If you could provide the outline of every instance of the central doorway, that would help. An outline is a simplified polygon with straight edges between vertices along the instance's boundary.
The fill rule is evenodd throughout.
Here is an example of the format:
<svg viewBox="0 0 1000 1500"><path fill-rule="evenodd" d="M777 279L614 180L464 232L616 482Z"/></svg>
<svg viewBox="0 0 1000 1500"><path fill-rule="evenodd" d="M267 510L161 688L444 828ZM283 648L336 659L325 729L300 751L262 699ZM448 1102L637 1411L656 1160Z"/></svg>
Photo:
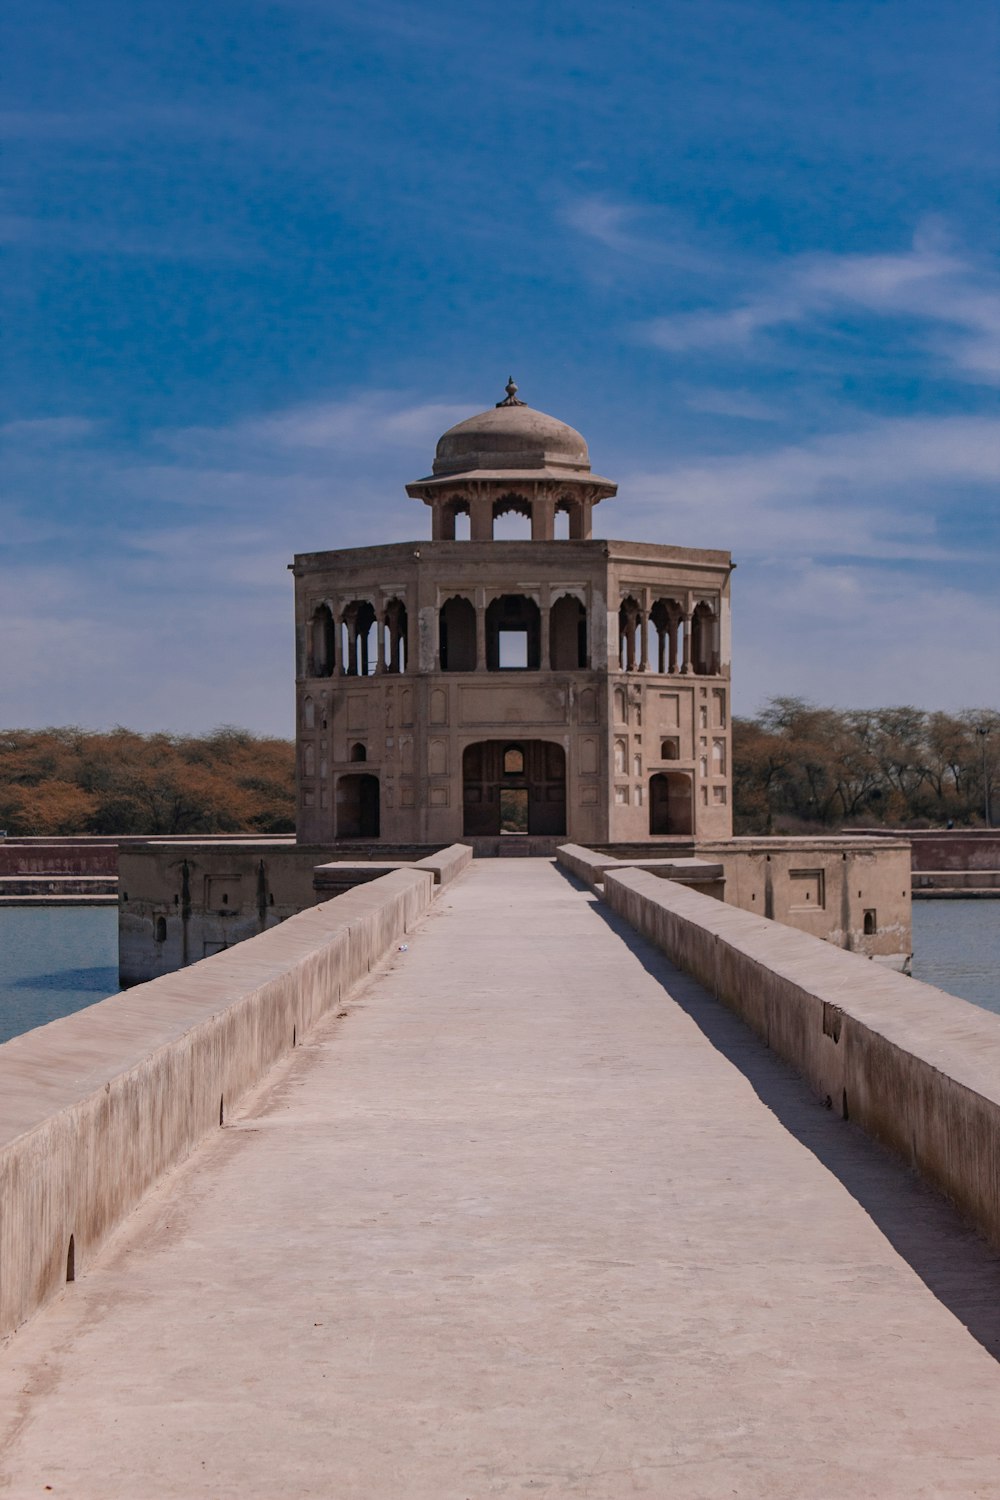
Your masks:
<svg viewBox="0 0 1000 1500"><path fill-rule="evenodd" d="M511 834L564 835L566 830L566 759L563 747L553 742L537 740L489 740L467 746L463 755L464 836L485 836Z"/></svg>

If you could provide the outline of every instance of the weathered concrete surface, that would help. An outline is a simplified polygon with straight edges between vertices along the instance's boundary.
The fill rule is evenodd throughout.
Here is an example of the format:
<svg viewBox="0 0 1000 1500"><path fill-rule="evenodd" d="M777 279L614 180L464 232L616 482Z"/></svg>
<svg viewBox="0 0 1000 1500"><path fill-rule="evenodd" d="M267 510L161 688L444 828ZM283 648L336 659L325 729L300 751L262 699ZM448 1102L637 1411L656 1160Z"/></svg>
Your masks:
<svg viewBox="0 0 1000 1500"><path fill-rule="evenodd" d="M9 1423L0 1467L10 1494L90 1500L314 1496L351 1500L474 1500L491 1495L692 1500L883 1500L1000 1495L1000 1368L983 1345L1000 1349L1000 1280L995 1259L929 1194L812 1095L730 1015L549 864L535 859L477 863L350 1005L282 1063L267 1092L155 1192L90 1272L23 1329L0 1356L0 1409Z"/></svg>
<svg viewBox="0 0 1000 1500"><path fill-rule="evenodd" d="M292 917L280 927L174 975L158 979L16 1037L0 1047L0 1335L15 1328L64 1283L71 1258L78 1275L149 1188L221 1122L222 1114L261 1080L273 1063L375 965L429 906L434 890L431 871L399 870L349 894Z"/></svg>
<svg viewBox="0 0 1000 1500"><path fill-rule="evenodd" d="M635 870L608 871L603 886L608 904L749 1023L777 1053L808 1078L819 1096L896 1152L948 1195L1000 1249L1000 1017L964 1000L796 932Z"/></svg>

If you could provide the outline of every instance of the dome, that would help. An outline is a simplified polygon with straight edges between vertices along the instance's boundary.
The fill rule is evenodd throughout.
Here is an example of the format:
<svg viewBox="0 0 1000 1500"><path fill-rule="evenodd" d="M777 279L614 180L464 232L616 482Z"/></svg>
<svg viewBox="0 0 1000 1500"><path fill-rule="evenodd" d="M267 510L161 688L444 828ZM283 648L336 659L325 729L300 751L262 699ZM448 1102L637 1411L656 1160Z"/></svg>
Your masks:
<svg viewBox="0 0 1000 1500"><path fill-rule="evenodd" d="M581 434L568 425L519 401L516 396L517 387L511 379L507 387L507 398L491 409L464 420L446 432L438 441L433 468L436 477L487 471L493 474L506 471L554 470L566 474L590 472L588 447Z"/></svg>

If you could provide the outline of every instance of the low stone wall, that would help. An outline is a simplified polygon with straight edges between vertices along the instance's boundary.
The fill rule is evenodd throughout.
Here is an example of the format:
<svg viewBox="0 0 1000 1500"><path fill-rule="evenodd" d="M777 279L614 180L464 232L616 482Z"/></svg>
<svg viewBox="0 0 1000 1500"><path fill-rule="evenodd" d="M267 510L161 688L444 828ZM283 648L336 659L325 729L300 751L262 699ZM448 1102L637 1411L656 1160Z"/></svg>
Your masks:
<svg viewBox="0 0 1000 1500"><path fill-rule="evenodd" d="M473 849L468 845L457 843L444 848L415 862L412 868L429 870L433 873L436 885L444 886L451 882L467 868L473 859Z"/></svg>
<svg viewBox="0 0 1000 1500"><path fill-rule="evenodd" d="M268 1069L361 979L426 910L434 897L433 874L427 869L396 872L300 914L235 948L115 996L0 1045L0 1336L10 1332L93 1258L104 1241L164 1172L184 1158Z"/></svg>
<svg viewBox="0 0 1000 1500"><path fill-rule="evenodd" d="M605 901L634 927L750 1025L780 1055L806 1077L818 1094L917 1169L1000 1247L1000 1018L949 994L813 938L636 870L605 874Z"/></svg>
<svg viewBox="0 0 1000 1500"><path fill-rule="evenodd" d="M650 857L618 858L573 844L559 846L556 861L596 892L603 883L605 872L632 868L644 870L660 878L695 885L706 894L720 900L724 899L725 884L722 863L705 861L696 857Z"/></svg>

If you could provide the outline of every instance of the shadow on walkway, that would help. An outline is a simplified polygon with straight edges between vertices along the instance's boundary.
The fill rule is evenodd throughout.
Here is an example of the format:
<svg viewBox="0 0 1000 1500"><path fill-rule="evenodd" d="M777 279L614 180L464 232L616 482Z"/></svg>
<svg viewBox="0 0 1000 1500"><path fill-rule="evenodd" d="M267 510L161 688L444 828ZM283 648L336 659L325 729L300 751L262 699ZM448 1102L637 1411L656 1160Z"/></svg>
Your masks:
<svg viewBox="0 0 1000 1500"><path fill-rule="evenodd" d="M743 1022L668 959L566 871L560 872L594 904L595 913L608 925L724 1057L741 1072L782 1125L834 1175L874 1221L894 1248L933 1293L995 1359L1000 1360L1000 1256L962 1220L953 1207L894 1156L821 1103L803 1078L774 1053Z"/></svg>

